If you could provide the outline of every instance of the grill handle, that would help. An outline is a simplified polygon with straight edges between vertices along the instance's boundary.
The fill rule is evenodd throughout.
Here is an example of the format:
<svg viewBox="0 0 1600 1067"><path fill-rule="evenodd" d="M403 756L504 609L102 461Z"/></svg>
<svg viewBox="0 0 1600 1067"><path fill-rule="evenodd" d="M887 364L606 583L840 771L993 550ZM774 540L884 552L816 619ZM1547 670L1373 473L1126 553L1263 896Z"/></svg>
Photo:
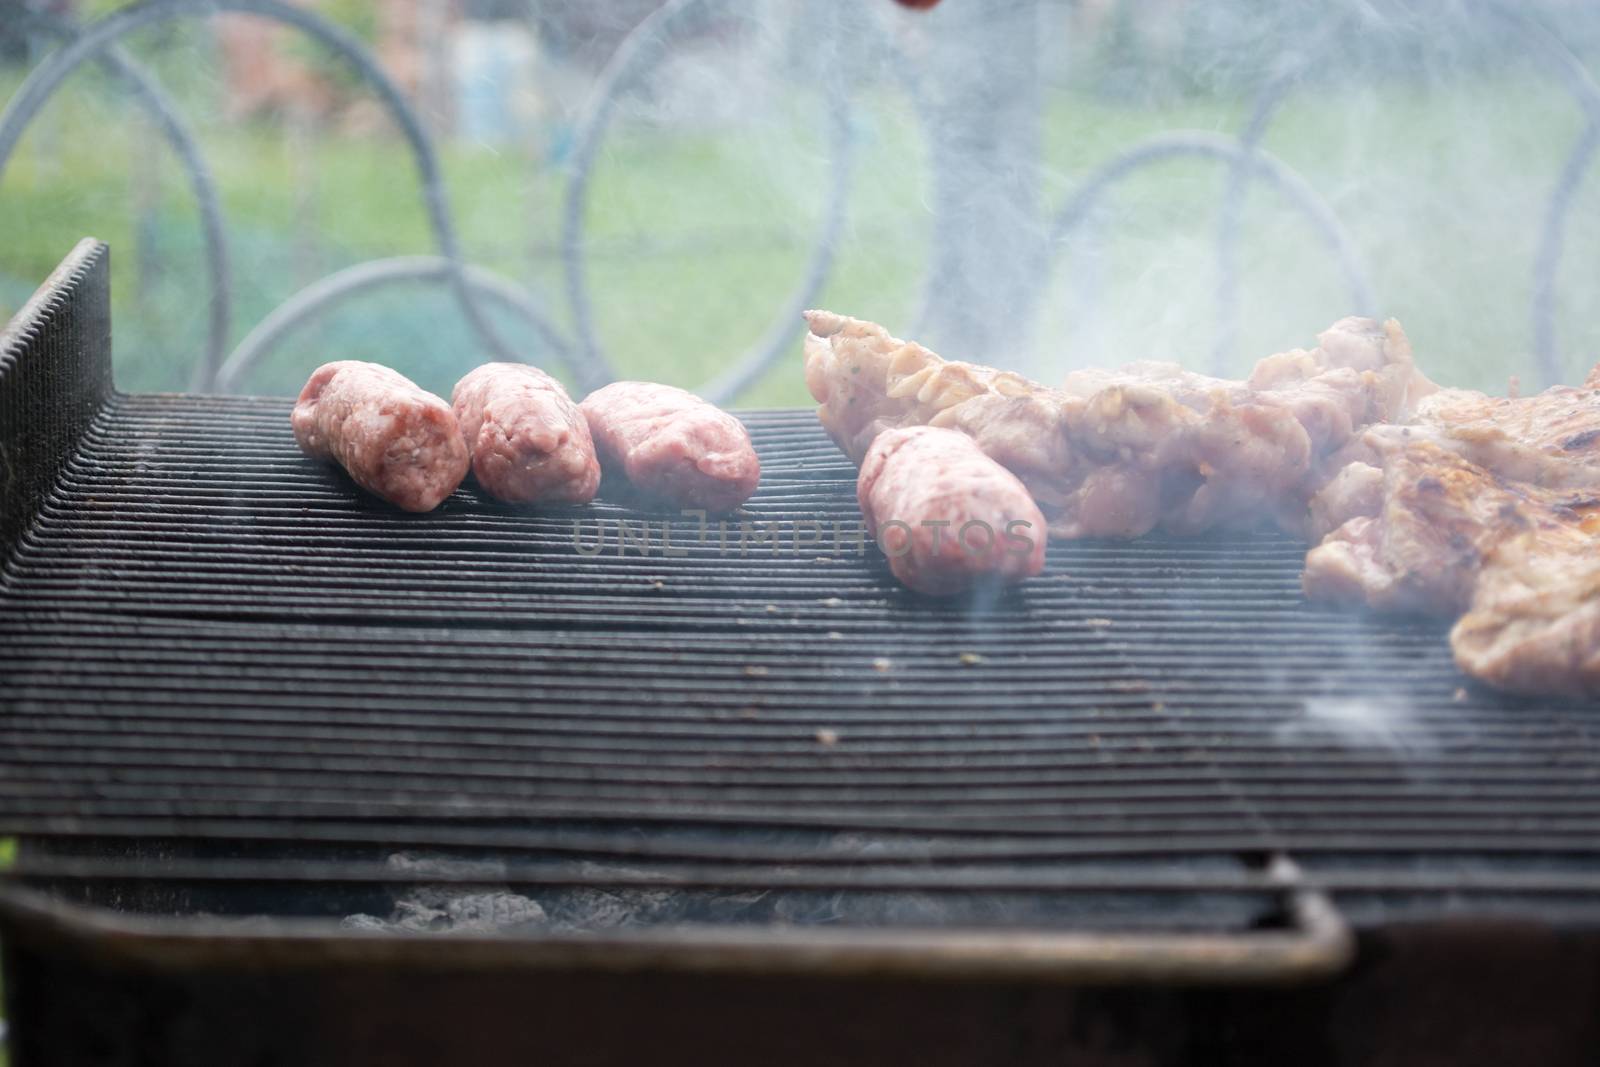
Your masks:
<svg viewBox="0 0 1600 1067"><path fill-rule="evenodd" d="M82 436L112 393L108 247L93 238L83 238L0 333L0 563L7 561L56 484Z"/></svg>

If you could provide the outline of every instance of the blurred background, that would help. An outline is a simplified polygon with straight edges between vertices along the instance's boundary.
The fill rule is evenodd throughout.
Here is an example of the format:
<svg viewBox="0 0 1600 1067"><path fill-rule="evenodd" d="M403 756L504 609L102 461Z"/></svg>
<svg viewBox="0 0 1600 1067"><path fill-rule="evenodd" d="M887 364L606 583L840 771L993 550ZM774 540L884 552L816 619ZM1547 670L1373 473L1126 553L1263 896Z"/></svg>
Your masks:
<svg viewBox="0 0 1600 1067"><path fill-rule="evenodd" d="M1600 311L1590 282L1600 253L1600 179L1586 178L1600 107L1587 71L1600 68L1600 4L1560 0L1521 4L1228 0L947 0L925 13L882 0L546 0L306 0L296 6L341 29L390 78L437 155L447 214L465 260L488 279L474 291L490 331L475 328L445 278L391 278L294 322L217 386L244 393L293 394L314 365L336 357L384 361L440 393L499 346L581 385L600 353L613 373L701 388L744 359L771 353L771 367L722 385L744 406L805 403L796 302L875 319L952 357L983 359L1053 381L1071 367L1157 357L1232 375L1355 311L1400 317L1425 367L1441 381L1500 391L1514 374L1528 387L1579 378L1600 354ZM187 3L119 38L123 56L156 83L197 145L217 194L227 240L225 355L294 294L358 263L439 252L412 147L371 82L324 43L281 20ZM0 176L0 318L14 312L80 235L101 236L113 246L117 384L128 391L189 388L207 349L214 278L191 174L122 74L91 62L72 71L26 124ZM0 98L17 121L18 91L74 33L120 11L110 0L0 0Z"/></svg>

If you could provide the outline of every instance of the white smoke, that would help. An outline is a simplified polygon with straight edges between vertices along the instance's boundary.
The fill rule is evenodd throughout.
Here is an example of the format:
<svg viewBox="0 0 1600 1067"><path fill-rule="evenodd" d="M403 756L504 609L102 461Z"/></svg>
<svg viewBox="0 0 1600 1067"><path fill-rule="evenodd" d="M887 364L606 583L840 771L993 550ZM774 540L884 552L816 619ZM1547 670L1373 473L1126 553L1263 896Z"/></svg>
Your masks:
<svg viewBox="0 0 1600 1067"><path fill-rule="evenodd" d="M1311 698L1304 701L1302 716L1285 722L1274 730L1275 739L1288 747L1330 743L1354 750L1375 749L1399 758L1425 759L1437 755L1438 745L1429 729L1410 708L1400 702L1365 698Z"/></svg>

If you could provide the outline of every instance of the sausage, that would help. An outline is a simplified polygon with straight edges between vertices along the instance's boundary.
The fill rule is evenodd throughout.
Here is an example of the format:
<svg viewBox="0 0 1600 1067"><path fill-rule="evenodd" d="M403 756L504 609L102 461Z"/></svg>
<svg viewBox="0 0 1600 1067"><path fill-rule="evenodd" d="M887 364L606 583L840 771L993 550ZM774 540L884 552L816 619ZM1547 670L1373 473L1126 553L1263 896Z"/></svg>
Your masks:
<svg viewBox="0 0 1600 1067"><path fill-rule="evenodd" d="M558 382L539 369L520 363L489 363L470 372L459 381L452 392L452 406L469 450L472 471L479 485L492 496L510 503L542 502L580 504L593 499L602 475L586 419Z"/></svg>
<svg viewBox="0 0 1600 1067"><path fill-rule="evenodd" d="M910 589L936 596L962 592L983 581L1016 582L1042 571L1047 537L1045 520L1029 492L1015 475L985 454L968 435L949 429L918 426L885 431L877 436L863 460L858 479L858 498L867 528L889 557L891 572Z"/></svg>
<svg viewBox="0 0 1600 1067"><path fill-rule="evenodd" d="M290 422L299 445L309 456L337 461L359 486L406 511L430 512L462 482L468 469L467 449L454 414L444 400L424 390L397 372L376 364L356 361L338 361L323 365L312 374L293 409Z"/></svg>
<svg viewBox="0 0 1600 1067"><path fill-rule="evenodd" d="M759 482L760 464L747 431L739 420L689 392L671 386L642 382L618 382L591 393L581 405L602 463L620 470L635 487L678 505L717 512L733 510L750 497Z"/></svg>

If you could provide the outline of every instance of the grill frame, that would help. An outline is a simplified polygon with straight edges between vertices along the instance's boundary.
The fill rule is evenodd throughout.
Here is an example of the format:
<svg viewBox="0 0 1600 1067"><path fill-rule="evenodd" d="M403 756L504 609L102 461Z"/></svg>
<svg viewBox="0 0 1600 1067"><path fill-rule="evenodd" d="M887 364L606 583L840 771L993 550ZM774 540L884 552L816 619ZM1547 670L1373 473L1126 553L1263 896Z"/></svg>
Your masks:
<svg viewBox="0 0 1600 1067"><path fill-rule="evenodd" d="M313 645L343 631L344 650L376 655L392 640L402 649L449 642L462 670L543 652L552 663L596 633L622 633L633 646L605 654L622 687L666 668L648 647L660 638L672 649L714 653L689 673L710 713L694 721L673 717L672 699L656 719L590 707L586 730L611 717L617 739L647 722L675 728L654 736L649 752L683 783L735 781L738 775L683 759L688 746L718 737L726 723L737 724L758 767L744 788L758 787L772 771L823 790L839 780L828 759L858 760L899 802L851 821L819 809L784 814L776 805L740 809L744 801L668 802L652 813L633 795L612 812L599 803L530 795L499 809L480 801L458 811L403 796L363 809L263 807L208 805L181 791L143 811L93 804L94 790L30 791L27 766L64 768L67 764L13 748L0 777L0 832L22 835L20 856L0 887L0 921L13 971L44 973L59 958L74 958L96 973L174 976L176 982L202 982L205 975L250 971L291 982L298 973L386 968L398 973L635 974L822 979L856 982L1057 983L1083 988L1312 983L1366 981L1348 966L1357 954L1409 927L1406 909L1371 908L1354 935L1341 913L1347 897L1372 901L1407 893L1468 899L1467 918L1423 907L1423 941L1503 928L1470 905L1474 899L1507 899L1516 941L1532 930L1565 930L1562 952L1599 959L1600 873L1592 861L1600 843L1588 830L1589 802L1581 789L1597 774L1594 753L1586 748L1591 709L1505 701L1480 691L1435 698L1416 710L1427 722L1446 721L1508 758L1457 762L1450 753L1402 749L1386 754L1366 736L1347 751L1325 739L1305 746L1326 760L1317 767L1348 773L1333 784L1358 796L1374 782L1406 782L1395 766L1414 764L1453 768L1462 797L1495 799L1505 789L1515 802L1501 831L1476 808L1456 815L1464 830L1440 833L1441 806L1454 795L1447 789L1417 803L1420 840L1401 832L1387 845L1341 831L1310 835L1289 816L1298 802L1313 816L1316 798L1296 800L1297 769L1270 757L1287 742L1247 715L1216 721L1268 740L1234 764L1210 764L1197 778L1178 757L1195 749L1179 710L1215 711L1243 693L1282 692L1285 678L1261 682L1204 669L1217 640L1229 640L1234 624L1205 603L1207 583L1241 592L1238 613L1259 619L1262 605L1284 605L1283 575L1234 584L1207 574L1208 548L1155 540L1129 547L1069 546L1066 578L992 602L967 603L968 625L952 627L949 614L892 588L879 561L839 559L824 566L820 577L785 586L748 628L728 619L719 561L701 546L680 559L588 563L568 552L562 565L581 568L573 587L659 572L674 611L662 614L656 588L630 588L603 613L584 612L582 589L535 589L542 612L445 621L447 612L395 599L377 582L376 607L351 612L286 610L242 621L234 608L207 614L153 584L139 596L109 603L95 573L138 574L140 566L171 582L180 564L195 565L195 542L179 524L170 553L144 547L108 563L102 547L47 559L65 570L39 569L37 550L63 544L56 535L79 516L140 516L158 523L228 498L225 475L238 456L149 449L137 460L156 470L177 455L197 476L140 475L133 482L168 486L173 499L139 501L139 494L117 486L116 464L103 465L106 456L132 455L182 429L184 418L276 423L283 436L282 402L217 398L139 398L115 394L110 387L105 248L87 240L76 249L0 343L0 430L22 426L17 400L62 411L47 436L22 442L7 437L8 449L28 448L29 466L43 475L7 484L6 511L15 521L4 529L0 624L8 639L0 649L0 673L25 696L8 698L0 727L48 739L66 720L96 726L95 701L187 659L215 663L214 677L233 680L264 633L291 646L276 670L293 661L294 639ZM760 885L759 867L785 858L799 864L790 888L884 892L903 890L956 895L981 891L1055 891L1073 895L1135 890L1179 900L1212 890L1278 901L1220 933L1013 926L985 929L729 926L624 930L571 936L370 936L336 932L327 921L279 919L255 927L194 913L197 886L255 883L275 874L289 886L321 880L337 885L476 884L486 879L473 873L396 874L365 854L351 858L336 849L354 843L375 847L437 847L473 854L528 856L533 867L499 869L492 881L517 886L628 884L634 876L578 874L549 862L552 857L602 854L637 864L646 885ZM924 744L900 751L873 746L874 714L863 710L875 689L834 685L825 691L856 717L837 746L806 741L803 731L837 721L825 708L804 705L807 691L816 705L816 681L782 674L797 658L796 641L809 648L869 639L907 663L944 670L909 684L911 702L921 701L929 736ZM466 516L447 507L437 520L395 517L330 474L310 491L293 479L242 508L280 508L287 499L368 535L388 540L397 528L418 539L436 537L440 525L452 529L454 557L465 566L522 559L528 520L511 510L468 500ZM1386 685L1437 684L1443 652L1438 629L1342 616L1309 616L1297 605L1268 613L1290 644L1325 627L1343 634L1367 632L1375 666L1342 675L1346 689L1316 699L1366 699ZM795 515L827 503L830 517L847 514L851 470L816 435L799 442L787 430L810 422L808 412L771 412L752 415L768 466L763 485L769 514ZM1108 712L1099 726L1066 716L1044 731L1030 713L1059 696L1063 662L1058 634L999 634L991 627L994 617L1043 605L1074 627L1068 647L1083 655L1083 707ZM1027 781L1010 801L999 795L992 816L951 824L946 815L911 817L930 776L966 776L968 789L996 788L1019 766L1063 793L1029 800ZM188 722L195 741L230 723L257 731L226 736L280 744L294 739L292 717L278 736L271 720L194 718L179 702L164 720L133 717L83 733L140 752L140 727L166 739L148 752L170 759L175 751L170 727ZM1099 557L1155 560L1155 585L1201 585L1194 610L1171 612L1169 591L1126 591L1131 607L1115 621L1095 617L1110 596L1102 574L1075 585L1070 571L1081 562L1091 573ZM967 673L1011 672L1010 708L992 709L982 720L990 730L1013 725L971 748L975 703L959 700L941 712L927 695L963 673L948 662L958 649L979 649L986 659ZM23 668L29 663L60 669L73 658L119 665L100 688L54 707L65 719L41 716L37 696L52 684ZM328 846L332 860L295 871L282 862L250 865L233 858L185 853L191 845L221 842ZM791 841L739 835L746 832L823 830L865 833L877 853L797 848ZM1178 817L1202 795L1233 814L1240 832L1183 841ZM574 742L555 714L549 728L529 734L525 743L568 756L581 769L586 752L628 752L626 742ZM484 733L477 745L505 747L507 724L531 713L522 706L493 713L469 708L452 722ZM1103 773L1061 762L1062 754L1080 751L1090 730L1103 732L1113 759ZM1229 542L1230 559L1281 560L1293 548L1280 538L1254 537ZM327 738L378 753L386 750L357 719L325 723ZM313 543L298 555L277 542L264 558L299 568L285 586L304 581L324 549ZM1118 824L1107 847L1097 847L1095 827L1071 832L1061 824L1069 807ZM791 574L784 564L739 564L741 581L758 585ZM1134 800L1105 786L1150 772L1150 796ZM1149 679L1140 664L1155 649L1183 668ZM1526 776L1532 766L1565 770L1545 789L1528 791ZM627 500L611 499L594 513L620 520L642 516ZM740 705L756 690L776 699L751 720L739 716ZM878 727L889 740L906 724L901 710L881 714ZM1182 861L1242 857L1243 863L1209 870ZM473 533L507 541L479 559ZM655 789L673 780L658 766L637 780ZM1019 737L1034 744L1033 762L1013 763ZM1153 635L1119 625L1148 616L1159 621ZM1397 858L1421 853L1437 864L1406 870ZM218 549L212 562L221 574L244 574ZM428 735L402 718L393 723L412 742ZM118 639L132 635L149 653L143 661ZM225 747L193 746L196 766L210 753L228 753ZM708 839L671 836L686 827L723 836ZM1363 811L1353 805L1350 826L1387 813ZM524 642L496 651L482 647L485 638ZM741 633L738 657L729 651L725 632ZM268 567L254 580L270 594L274 584ZM256 457L270 469L284 457L275 452ZM857 677L830 664L826 679ZM708 626L704 634L675 632L694 623ZM885 617L902 627L897 636L886 636ZM380 696L376 704L404 705L400 696ZM918 654L931 635L946 643ZM1082 597L1076 616L1060 606ZM1365 868L1348 862L1352 853L1373 863ZM596 676L591 668L575 674L579 684ZM1141 741L1156 753L1142 764ZM1142 832L1128 833L1141 817L1149 820ZM1318 681L1289 674L1287 683ZM951 764L962 743L971 749ZM1240 624L1239 637L1258 632ZM1066 772L1082 776L1064 786Z"/></svg>
<svg viewBox="0 0 1600 1067"><path fill-rule="evenodd" d="M224 1062L294 1063L311 1067L374 1060L388 1064L579 1062L594 1064L753 1062L777 1064L1210 1064L1223 1065L1513 1062L1524 1055L1552 1067L1588 1063L1600 1038L1594 1010L1600 938L1532 923L1464 922L1392 925L1359 933L1359 965L1327 980L1292 985L1136 983L987 976L963 969L792 974L679 966L696 948L679 945L650 961L593 948L548 968L513 950L518 941L461 942L448 938L235 937L212 947L184 933L173 940L147 940L104 913L85 914L56 902L5 924L3 950L13 1055L18 1064L198 1066Z"/></svg>

